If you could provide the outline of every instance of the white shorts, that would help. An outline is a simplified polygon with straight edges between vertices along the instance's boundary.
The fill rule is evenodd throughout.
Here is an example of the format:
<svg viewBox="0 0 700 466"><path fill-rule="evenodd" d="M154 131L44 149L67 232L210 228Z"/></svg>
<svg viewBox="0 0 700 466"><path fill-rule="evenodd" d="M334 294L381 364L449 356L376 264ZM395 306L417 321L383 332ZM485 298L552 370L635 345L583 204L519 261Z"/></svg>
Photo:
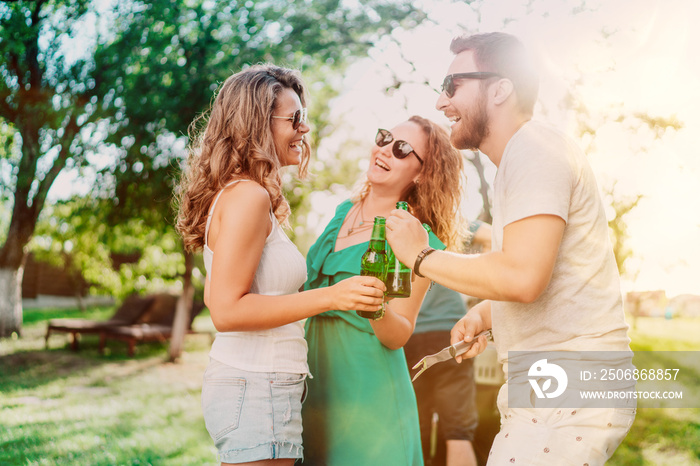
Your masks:
<svg viewBox="0 0 700 466"><path fill-rule="evenodd" d="M508 408L507 385L505 383L499 392L497 404L501 415L501 428L494 440L488 459L488 466L517 464L530 466L537 465L566 465L587 466L602 465L609 459L628 433L636 414L636 400L629 400L629 407L617 408Z"/></svg>

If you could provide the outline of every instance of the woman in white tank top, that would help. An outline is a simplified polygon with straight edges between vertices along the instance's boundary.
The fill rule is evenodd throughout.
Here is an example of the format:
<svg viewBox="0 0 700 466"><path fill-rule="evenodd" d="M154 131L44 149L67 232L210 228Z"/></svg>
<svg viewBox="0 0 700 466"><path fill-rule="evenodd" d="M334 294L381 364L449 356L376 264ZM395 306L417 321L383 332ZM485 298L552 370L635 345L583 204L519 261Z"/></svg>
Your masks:
<svg viewBox="0 0 700 466"><path fill-rule="evenodd" d="M191 128L193 144L180 187L177 227L187 248L194 251L202 248L207 275L204 298L218 332L210 353L210 363L204 375L202 402L206 427L217 447L222 464L252 463L291 466L303 453L301 438L301 407L308 367L303 323L305 318L331 310L379 310L383 302L384 283L373 277L353 277L328 288L299 292L307 277L305 260L284 232L280 224L286 224L291 210L282 193L279 171L282 166L298 165L300 177L304 175L310 154L309 145L304 136L310 129L306 120L305 89L297 72L269 64L253 66L228 78L219 91L204 125L193 124Z"/></svg>

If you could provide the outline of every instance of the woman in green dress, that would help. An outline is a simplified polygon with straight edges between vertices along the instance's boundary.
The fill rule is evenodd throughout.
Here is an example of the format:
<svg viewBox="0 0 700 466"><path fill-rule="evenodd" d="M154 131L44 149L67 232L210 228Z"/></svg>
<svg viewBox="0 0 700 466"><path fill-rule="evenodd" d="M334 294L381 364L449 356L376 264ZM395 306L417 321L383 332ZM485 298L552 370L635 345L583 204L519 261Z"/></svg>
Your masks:
<svg viewBox="0 0 700 466"><path fill-rule="evenodd" d="M340 466L374 465L389 466L423 465L416 402L402 348L412 333L421 303L430 283L427 279L414 277L411 297L396 298L387 303L384 316L376 320L365 319L354 313L331 311L309 318L306 325L306 336L309 347L308 359L312 378L309 382L309 393L303 407L305 457L304 464ZM460 152L452 147L446 129L424 118L414 116L388 131L381 129L377 133L366 178L353 198L339 205L334 216L307 255L308 278L304 289L322 288L360 273L360 260L368 245L375 216L388 217L398 201L408 201L410 212L432 227L431 246L438 248L456 246L459 233L459 206L462 190L462 158Z"/></svg>

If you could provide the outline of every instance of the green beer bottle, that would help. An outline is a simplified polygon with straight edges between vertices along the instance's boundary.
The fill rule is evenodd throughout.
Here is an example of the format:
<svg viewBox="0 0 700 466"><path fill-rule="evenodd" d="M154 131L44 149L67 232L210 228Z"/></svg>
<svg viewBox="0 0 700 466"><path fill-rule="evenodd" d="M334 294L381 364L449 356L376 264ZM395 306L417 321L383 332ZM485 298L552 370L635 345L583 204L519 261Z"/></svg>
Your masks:
<svg viewBox="0 0 700 466"><path fill-rule="evenodd" d="M398 297L402 298L409 297L411 293L411 283L412 273L411 269L398 260L388 244L387 246L388 256L388 269L385 284L387 288L386 295L389 297ZM399 201L396 205L396 209L408 210L408 203L404 201Z"/></svg>
<svg viewBox="0 0 700 466"><path fill-rule="evenodd" d="M374 224L368 249L364 253L361 260L361 276L374 276L385 282L387 271L387 263L388 259L386 251L386 218L377 215L374 220ZM384 304L381 310L373 312L371 311L356 311L359 316L370 319L377 319L383 316L384 312Z"/></svg>

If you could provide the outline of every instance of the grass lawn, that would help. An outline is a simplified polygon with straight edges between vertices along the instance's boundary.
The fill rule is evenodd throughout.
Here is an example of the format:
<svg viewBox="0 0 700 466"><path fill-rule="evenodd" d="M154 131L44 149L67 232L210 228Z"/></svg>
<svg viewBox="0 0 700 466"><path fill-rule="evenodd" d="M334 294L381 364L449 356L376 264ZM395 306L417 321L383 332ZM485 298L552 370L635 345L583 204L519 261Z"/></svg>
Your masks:
<svg viewBox="0 0 700 466"><path fill-rule="evenodd" d="M205 335L190 335L186 337L184 353L179 364L166 363L167 344L155 343L139 344L135 358L126 357L126 343L109 340L105 356L98 354L98 336L85 335L81 340L79 353L70 351L66 334L51 335L48 350L44 350L45 319L61 316L106 319L114 310L109 308L92 308L83 313L75 310L29 310L25 312L24 337L17 340L0 340L0 465L217 465L215 448L204 427L200 404L201 378L208 359L209 337ZM198 330L212 327L207 313L197 317L194 325Z"/></svg>
<svg viewBox="0 0 700 466"><path fill-rule="evenodd" d="M615 466L640 465L700 465L700 406L696 405L692 408L639 408L634 424L625 440L608 463ZM650 351L696 351L700 356L700 318L680 318L669 320L661 318L637 318L636 322L628 317L631 327L632 348L635 352ZM686 372L685 377L695 381L693 388L698 389L700 378L697 361L693 371ZM698 400L696 392L693 399Z"/></svg>
<svg viewBox="0 0 700 466"><path fill-rule="evenodd" d="M113 308L91 308L84 312L76 310L25 310L24 337L0 341L0 465L217 465L215 449L204 427L200 405L201 378L206 365L210 339L205 335L186 336L185 351L179 364L166 363L167 344L154 343L137 345L136 357L126 357L126 343L108 340L106 355L97 354L98 337L86 335L80 341L81 350L76 353L69 349L67 336L63 334L52 335L48 350L44 349L45 320L56 317L78 317L105 319L112 314ZM700 407L679 409L665 408L640 408L629 435L608 464L613 465L700 465ZM678 319L640 318L631 332L633 348L638 351L700 351L700 319ZM214 329L206 311L195 319L195 329ZM700 385L700 373L689 374Z"/></svg>

